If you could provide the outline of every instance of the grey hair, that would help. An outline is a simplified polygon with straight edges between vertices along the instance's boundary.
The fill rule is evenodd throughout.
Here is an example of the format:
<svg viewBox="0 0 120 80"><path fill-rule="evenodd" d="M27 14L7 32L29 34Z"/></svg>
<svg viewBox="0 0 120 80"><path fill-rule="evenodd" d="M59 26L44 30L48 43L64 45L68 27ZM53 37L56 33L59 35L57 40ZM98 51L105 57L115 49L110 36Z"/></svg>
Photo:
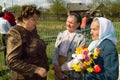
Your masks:
<svg viewBox="0 0 120 80"><path fill-rule="evenodd" d="M99 20L98 17L95 17L92 22L96 22L95 21L99 24Z"/></svg>

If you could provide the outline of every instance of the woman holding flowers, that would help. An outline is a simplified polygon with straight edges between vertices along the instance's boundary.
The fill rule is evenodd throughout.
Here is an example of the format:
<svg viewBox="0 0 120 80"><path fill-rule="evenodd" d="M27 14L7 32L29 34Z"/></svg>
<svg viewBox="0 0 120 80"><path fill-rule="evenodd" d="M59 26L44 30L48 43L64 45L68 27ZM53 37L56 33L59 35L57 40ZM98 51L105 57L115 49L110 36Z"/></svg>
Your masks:
<svg viewBox="0 0 120 80"><path fill-rule="evenodd" d="M88 47L89 52L93 52L96 49L98 49L99 55L98 53L97 58L94 59L93 57L92 62L90 65L91 65L91 70L89 67L89 70L85 70L84 73L84 79L82 80L118 80L119 66L118 59L118 55L116 47L117 41L114 30L114 27L111 21L105 18L101 17L98 17L94 18L90 28L91 28L90 35L91 33L92 39L93 40Z"/></svg>
<svg viewBox="0 0 120 80"><path fill-rule="evenodd" d="M66 22L66 30L62 32L59 33L56 40L54 52L53 57L53 64L56 76L56 80L82 80L82 74L79 72L75 72L74 70L70 70L70 69L66 63L70 61L72 59L72 55L75 51L76 47L80 46L78 45L84 46L86 41L84 37L80 32L81 31L77 30L79 27L81 22L81 18L79 14L74 13L70 13L72 14L68 15Z"/></svg>

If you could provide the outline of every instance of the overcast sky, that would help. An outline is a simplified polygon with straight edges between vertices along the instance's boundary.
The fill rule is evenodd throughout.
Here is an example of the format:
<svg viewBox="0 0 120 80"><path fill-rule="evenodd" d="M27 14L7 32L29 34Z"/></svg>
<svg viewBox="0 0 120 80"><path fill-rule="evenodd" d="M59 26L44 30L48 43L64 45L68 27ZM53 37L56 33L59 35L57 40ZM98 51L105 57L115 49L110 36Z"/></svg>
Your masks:
<svg viewBox="0 0 120 80"><path fill-rule="evenodd" d="M4 2L7 8L8 7L12 7L12 5L18 5L31 4L36 4L37 6L48 7L49 7L49 5L46 0L0 0L0 4L3 8L4 6ZM78 3L79 2L87 4L91 3L91 0L66 0L67 2Z"/></svg>

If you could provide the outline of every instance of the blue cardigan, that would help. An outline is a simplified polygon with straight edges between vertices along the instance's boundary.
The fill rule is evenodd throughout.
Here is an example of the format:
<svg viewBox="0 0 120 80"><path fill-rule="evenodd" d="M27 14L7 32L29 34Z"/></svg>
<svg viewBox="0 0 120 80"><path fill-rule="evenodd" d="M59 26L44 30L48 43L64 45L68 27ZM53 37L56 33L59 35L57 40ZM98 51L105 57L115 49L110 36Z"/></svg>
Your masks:
<svg viewBox="0 0 120 80"><path fill-rule="evenodd" d="M105 39L104 42L103 40L99 46L100 48L100 55L95 61L94 59L95 63L99 64L102 68L102 71L99 73L93 73L95 72L90 73L86 71L84 73L84 79L82 80L118 80L119 68L118 55L116 47L111 40Z"/></svg>

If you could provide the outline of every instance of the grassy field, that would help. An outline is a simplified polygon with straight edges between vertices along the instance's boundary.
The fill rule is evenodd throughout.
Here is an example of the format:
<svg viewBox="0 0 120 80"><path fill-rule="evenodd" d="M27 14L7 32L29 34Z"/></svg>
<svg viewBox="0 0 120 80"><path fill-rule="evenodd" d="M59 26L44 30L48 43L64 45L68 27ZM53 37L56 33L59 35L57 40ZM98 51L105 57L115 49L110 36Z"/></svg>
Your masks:
<svg viewBox="0 0 120 80"><path fill-rule="evenodd" d="M59 32L64 30L65 28L65 22L51 21L41 21L38 23L37 30L38 28L38 32L41 38L44 39L47 45L47 55L49 59L50 69L50 71L48 73L48 80L54 80L54 71L52 69L52 63L51 65L52 55L53 51L56 37ZM4 61L3 52L0 52L0 80L8 80L9 76L8 78L9 74L9 71L8 73L9 69L4 65ZM120 22L116 22L114 23L115 27L116 34L118 41L117 48L119 54L120 52L120 31L119 33L120 27ZM1 39L0 42L1 44Z"/></svg>
<svg viewBox="0 0 120 80"><path fill-rule="evenodd" d="M120 22L116 22L114 23L116 34L116 36L118 41L117 46L116 45L119 55L120 53L120 30L119 32L120 28Z"/></svg>

